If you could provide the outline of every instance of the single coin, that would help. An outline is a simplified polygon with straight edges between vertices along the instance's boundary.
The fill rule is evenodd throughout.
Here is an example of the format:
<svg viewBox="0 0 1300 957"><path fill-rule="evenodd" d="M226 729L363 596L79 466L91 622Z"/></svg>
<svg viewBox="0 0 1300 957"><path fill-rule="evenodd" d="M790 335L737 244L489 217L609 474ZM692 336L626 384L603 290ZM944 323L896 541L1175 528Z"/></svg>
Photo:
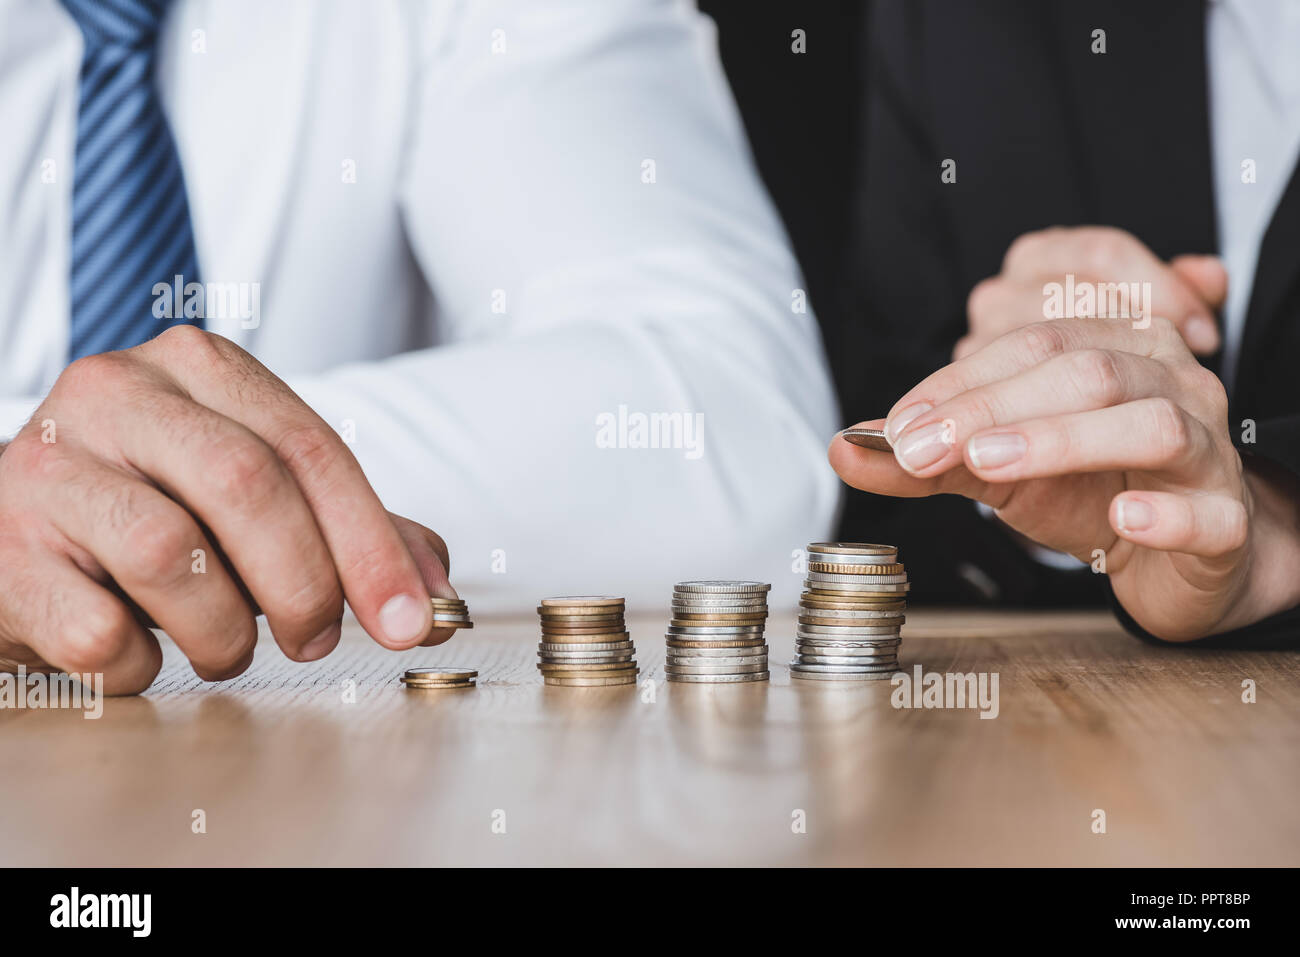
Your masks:
<svg viewBox="0 0 1300 957"><path fill-rule="evenodd" d="M877 575L855 574L843 575L817 572L809 570L806 581L822 585L830 584L835 585L851 584L856 585L887 585L900 584L908 582L908 577L905 573L885 575Z"/></svg>
<svg viewBox="0 0 1300 957"><path fill-rule="evenodd" d="M607 662L624 662L631 661L634 657L634 651L621 651L590 654L566 652L560 653L548 653L538 652L540 662L564 664L568 663Z"/></svg>
<svg viewBox="0 0 1300 957"><path fill-rule="evenodd" d="M796 624L820 627L850 628L861 634L898 634L902 623L898 621L881 621L877 619L862 619L864 620L822 618L818 616L799 616Z"/></svg>
<svg viewBox="0 0 1300 957"><path fill-rule="evenodd" d="M768 655L764 653L760 655L751 655L724 657L681 656L674 655L666 657L666 663L675 668L689 669L703 667L716 667L727 671L729 666L747 666L760 665L766 667L768 660ZM742 671L741 667L736 667L729 669L737 672Z"/></svg>
<svg viewBox="0 0 1300 957"><path fill-rule="evenodd" d="M900 563L874 564L850 563L837 563L814 561L809 561L807 567L810 572L856 575L884 575L901 574L905 572L905 566Z"/></svg>
<svg viewBox="0 0 1300 957"><path fill-rule="evenodd" d="M597 653L619 651L631 651L635 649L632 641L617 641L593 643L555 643L542 641L539 646L539 651L546 653L579 652Z"/></svg>
<svg viewBox="0 0 1300 957"><path fill-rule="evenodd" d="M800 613L812 617L827 618L849 622L854 621L879 621L900 622L906 618L903 610L892 610L884 611L874 608L860 608L844 609L828 608L821 606L808 606L800 604Z"/></svg>
<svg viewBox="0 0 1300 957"><path fill-rule="evenodd" d="M798 663L802 665L816 665L840 667L847 666L853 669L862 668L874 669L883 668L897 670L898 660L896 653L880 656L809 655L801 650L797 657Z"/></svg>
<svg viewBox="0 0 1300 957"><path fill-rule="evenodd" d="M681 628L688 627L693 624L708 624L712 623L725 624L762 624L767 621L767 615L686 615L676 611L671 620L673 627Z"/></svg>
<svg viewBox="0 0 1300 957"><path fill-rule="evenodd" d="M670 645L666 650L666 654L670 657L687 657L707 659L735 660L740 657L756 655L760 653L766 655L766 644L756 646L733 648L723 647L687 648L676 648Z"/></svg>
<svg viewBox="0 0 1300 957"><path fill-rule="evenodd" d="M806 580L805 584L814 597L842 599L846 596L868 598L872 597L897 599L909 591L911 583L895 584L870 584L854 585L838 583L820 583Z"/></svg>
<svg viewBox="0 0 1300 957"><path fill-rule="evenodd" d="M578 614L572 615L544 614L540 616L540 622L549 625L589 625L618 622L625 619L625 615L620 614Z"/></svg>
<svg viewBox="0 0 1300 957"><path fill-rule="evenodd" d="M636 684L636 674L631 674L624 676L604 677L548 675L543 675L545 684L553 686L566 687L604 687Z"/></svg>
<svg viewBox="0 0 1300 957"><path fill-rule="evenodd" d="M765 600L751 603L716 602L710 603L699 603L674 600L670 607L675 611L685 611L695 613L707 613L711 614L732 612L745 613L753 613L769 610Z"/></svg>
<svg viewBox="0 0 1300 957"><path fill-rule="evenodd" d="M803 673L857 673L880 672L894 672L898 670L896 663L884 666L868 665L864 666L840 665L805 664L799 657L791 661L791 670Z"/></svg>
<svg viewBox="0 0 1300 957"><path fill-rule="evenodd" d="M437 667L433 666L424 666L405 670L404 677L411 678L426 678L438 680L460 680L477 677L477 670L456 666Z"/></svg>
<svg viewBox="0 0 1300 957"><path fill-rule="evenodd" d="M762 639L754 641L748 640L729 640L699 641L674 639L670 637L666 641L667 648L688 650L707 649L729 650L749 648L766 648L766 641Z"/></svg>
<svg viewBox="0 0 1300 957"><path fill-rule="evenodd" d="M733 592L739 594L766 593L771 588L770 584L758 582L745 581L698 580L679 583L675 587L675 592L690 593L724 593Z"/></svg>
<svg viewBox="0 0 1300 957"><path fill-rule="evenodd" d="M826 681L859 681L888 679L898 671L835 673L815 673L795 670L792 666L791 671L791 677L796 679Z"/></svg>
<svg viewBox="0 0 1300 957"><path fill-rule="evenodd" d="M822 542L809 544L805 550L809 553L818 552L822 553L847 556L876 556L897 554L897 546L866 543L852 543L846 542L832 543Z"/></svg>
<svg viewBox="0 0 1300 957"><path fill-rule="evenodd" d="M819 598L805 594L799 601L799 608L819 610L831 610L852 611L882 616L899 613L907 608L906 600L892 599L871 599L862 601Z"/></svg>
<svg viewBox="0 0 1300 957"><path fill-rule="evenodd" d="M762 623L749 625L727 625L723 626L703 625L669 626L667 630L669 635L695 636L710 635L724 636L729 635L761 635L765 631Z"/></svg>
<svg viewBox="0 0 1300 957"><path fill-rule="evenodd" d="M881 640L872 640L852 641L835 639L831 640L801 636L796 639L797 649L812 653L835 654L872 654L895 653L901 642L901 638L889 638Z"/></svg>
<svg viewBox="0 0 1300 957"><path fill-rule="evenodd" d="M476 687L475 682L403 682L404 686L409 690L443 690L467 688L472 688Z"/></svg>
<svg viewBox="0 0 1300 957"><path fill-rule="evenodd" d="M621 643L631 640L628 632L574 634L568 633L553 634L543 633L542 644L552 644L594 646Z"/></svg>
<svg viewBox="0 0 1300 957"><path fill-rule="evenodd" d="M768 680L770 676L770 671L762 671L753 673L722 675L674 674L667 674L666 679L671 682L684 683L707 683L714 684L755 682Z"/></svg>
<svg viewBox="0 0 1300 957"><path fill-rule="evenodd" d="M884 452L892 452L892 446L883 430L860 428L844 429L840 434L843 440L851 444L861 447Z"/></svg>
<svg viewBox="0 0 1300 957"><path fill-rule="evenodd" d="M568 605L594 607L607 607L625 604L625 598L610 596L558 596L556 597L544 598L540 600L542 606L562 605Z"/></svg>
<svg viewBox="0 0 1300 957"><path fill-rule="evenodd" d="M543 635L571 635L575 636L586 635L596 635L616 633L626 631L625 623L619 621L618 623L584 626L557 626L543 625L540 630Z"/></svg>
<svg viewBox="0 0 1300 957"><path fill-rule="evenodd" d="M538 669L544 674L556 674L576 676L588 675L595 676L609 676L627 674L635 674L638 670L635 663L590 663L581 665L571 664L555 664L541 663Z"/></svg>

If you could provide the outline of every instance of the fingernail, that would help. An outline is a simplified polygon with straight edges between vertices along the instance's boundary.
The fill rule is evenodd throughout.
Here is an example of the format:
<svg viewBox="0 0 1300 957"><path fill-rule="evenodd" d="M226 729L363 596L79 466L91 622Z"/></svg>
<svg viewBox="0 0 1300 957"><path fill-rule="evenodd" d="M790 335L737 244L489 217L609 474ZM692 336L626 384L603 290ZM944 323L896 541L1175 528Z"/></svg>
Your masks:
<svg viewBox="0 0 1300 957"><path fill-rule="evenodd" d="M968 442L967 451L972 462L977 469L991 469L1005 466L1020 460L1027 449L1027 441L1022 434L1015 433L1000 433L974 437Z"/></svg>
<svg viewBox="0 0 1300 957"><path fill-rule="evenodd" d="M410 595L400 594L388 600L379 611L379 623L386 637L391 641L397 643L405 643L424 636L430 628L431 610L427 598L423 602Z"/></svg>
<svg viewBox="0 0 1300 957"><path fill-rule="evenodd" d="M892 445L906 425L921 415L933 408L930 404L924 402L911 405L897 413L886 422L885 431Z"/></svg>
<svg viewBox="0 0 1300 957"><path fill-rule="evenodd" d="M1190 319L1184 324L1184 338L1190 348L1199 352L1212 352L1218 347L1218 336L1215 324L1208 318L1198 316Z"/></svg>
<svg viewBox="0 0 1300 957"><path fill-rule="evenodd" d="M1117 525L1120 530L1130 532L1147 530L1153 527L1155 523L1155 511L1147 502L1135 500L1121 500L1117 507Z"/></svg>
<svg viewBox="0 0 1300 957"><path fill-rule="evenodd" d="M916 432L908 435L901 444L895 446L896 457L905 470L914 473L938 462L951 448L949 425L942 422L936 422L921 428Z"/></svg>
<svg viewBox="0 0 1300 957"><path fill-rule="evenodd" d="M329 626L318 635L301 648L299 653L301 661L314 661L325 657L336 647L341 635L341 621Z"/></svg>

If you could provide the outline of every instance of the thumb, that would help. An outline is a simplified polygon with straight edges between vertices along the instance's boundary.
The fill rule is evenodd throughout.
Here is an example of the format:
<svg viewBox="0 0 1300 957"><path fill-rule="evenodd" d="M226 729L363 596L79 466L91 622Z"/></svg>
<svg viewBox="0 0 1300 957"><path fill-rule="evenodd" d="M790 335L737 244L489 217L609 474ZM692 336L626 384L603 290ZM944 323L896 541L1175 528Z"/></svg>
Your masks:
<svg viewBox="0 0 1300 957"><path fill-rule="evenodd" d="M1216 309L1222 305L1226 297L1228 285L1228 274L1221 260L1217 256L1194 254L1188 254L1176 257L1170 261L1170 267L1202 297L1207 304Z"/></svg>

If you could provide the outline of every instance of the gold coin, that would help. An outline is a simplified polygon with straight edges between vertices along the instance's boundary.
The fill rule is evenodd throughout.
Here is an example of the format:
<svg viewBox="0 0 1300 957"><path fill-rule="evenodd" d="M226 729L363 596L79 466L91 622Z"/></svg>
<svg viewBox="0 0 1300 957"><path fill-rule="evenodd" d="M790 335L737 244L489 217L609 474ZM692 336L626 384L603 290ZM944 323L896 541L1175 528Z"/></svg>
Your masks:
<svg viewBox="0 0 1300 957"><path fill-rule="evenodd" d="M545 607L570 606L578 608L603 608L620 607L625 604L625 598L605 596L563 596L541 599L541 605Z"/></svg>
<svg viewBox="0 0 1300 957"><path fill-rule="evenodd" d="M765 639L761 638L756 640L739 640L729 639L716 641L698 640L666 639L666 647L671 648L691 649L696 648L751 648L764 647L766 643Z"/></svg>
<svg viewBox="0 0 1300 957"><path fill-rule="evenodd" d="M462 628L471 629L475 627L473 621L449 621L440 619L435 616L434 623L434 627L440 629L455 629Z"/></svg>
<svg viewBox="0 0 1300 957"><path fill-rule="evenodd" d="M539 618L543 625L577 625L581 626L603 624L613 624L625 620L625 616L621 614L615 615L584 615L562 616L544 615Z"/></svg>
<svg viewBox="0 0 1300 957"><path fill-rule="evenodd" d="M846 574L872 576L900 574L904 572L904 565L900 563L882 564L844 564L810 561L807 566L809 571L821 573Z"/></svg>
<svg viewBox="0 0 1300 957"><path fill-rule="evenodd" d="M565 676L544 675L544 681L546 685L565 687L602 687L628 685L636 685L636 674L630 674L626 676L606 677Z"/></svg>

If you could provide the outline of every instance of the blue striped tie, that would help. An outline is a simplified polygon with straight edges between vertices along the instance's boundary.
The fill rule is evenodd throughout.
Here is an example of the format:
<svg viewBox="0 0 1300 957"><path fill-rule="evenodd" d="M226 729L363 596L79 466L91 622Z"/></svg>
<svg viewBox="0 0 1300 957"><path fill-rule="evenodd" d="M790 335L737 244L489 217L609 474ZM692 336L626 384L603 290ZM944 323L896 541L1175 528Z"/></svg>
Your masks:
<svg viewBox="0 0 1300 957"><path fill-rule="evenodd" d="M154 55L159 26L168 0L62 0L84 35L72 215L70 359L138 345L184 320L182 302L173 302L169 316L156 317L154 286L160 282L172 285L177 274L187 283L199 281L197 258L179 157L153 85Z"/></svg>

